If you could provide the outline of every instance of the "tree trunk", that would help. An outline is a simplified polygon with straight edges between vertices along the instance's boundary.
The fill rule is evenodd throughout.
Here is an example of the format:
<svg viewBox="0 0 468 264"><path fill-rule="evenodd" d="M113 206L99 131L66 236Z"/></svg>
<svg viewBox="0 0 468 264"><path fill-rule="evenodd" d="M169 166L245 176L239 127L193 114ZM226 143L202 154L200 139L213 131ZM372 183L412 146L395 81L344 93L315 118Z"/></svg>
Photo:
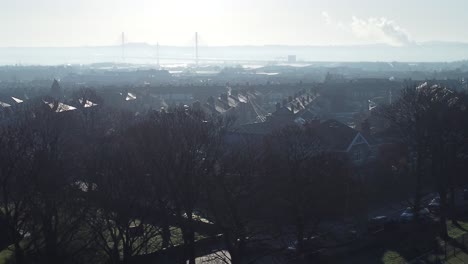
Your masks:
<svg viewBox="0 0 468 264"><path fill-rule="evenodd" d="M182 229L184 239L184 243L186 259L189 261L189 264L196 264L195 261L196 257L195 250L195 236L193 226L193 214L194 213L191 212L187 213L187 220L186 218L185 223L183 226L183 231Z"/></svg>
<svg viewBox="0 0 468 264"><path fill-rule="evenodd" d="M456 207L455 190L454 186L451 186L450 189L450 209L449 207L450 213L450 217L453 224L458 224L456 217L457 217Z"/></svg>
<svg viewBox="0 0 468 264"><path fill-rule="evenodd" d="M55 233L50 226L49 228L48 226L47 230L44 235L45 239L45 256L46 256L45 260L47 264L59 264L60 262L58 259L57 242ZM48 222L46 225L50 225Z"/></svg>
<svg viewBox="0 0 468 264"><path fill-rule="evenodd" d="M189 262L189 264L195 264L196 255L195 254L194 234L193 230L187 230L184 235L184 239L185 249L186 258Z"/></svg>
<svg viewBox="0 0 468 264"><path fill-rule="evenodd" d="M421 199L422 201L421 193L422 185L423 169L422 160L423 160L421 151L423 150L419 149L417 154L416 167L416 172L415 170L416 176L416 180L414 198L414 204L413 208L414 212L414 218L415 222L420 220L419 214L421 207Z"/></svg>
<svg viewBox="0 0 468 264"><path fill-rule="evenodd" d="M246 245L244 232L242 232L236 236L232 237L234 240L229 239L225 241L230 244L227 246L230 256L231 264L241 264L242 262L242 257L245 251Z"/></svg>
<svg viewBox="0 0 468 264"><path fill-rule="evenodd" d="M229 252L230 256L230 263L233 264L241 264L242 262L242 260L240 252L235 252L238 250L233 250Z"/></svg>
<svg viewBox="0 0 468 264"><path fill-rule="evenodd" d="M120 262L120 255L118 246L119 242L118 240L115 240L112 249L111 258L110 260L112 264L119 264Z"/></svg>
<svg viewBox="0 0 468 264"><path fill-rule="evenodd" d="M448 238L447 223L448 208L447 207L448 203L447 198L447 179L445 174L447 169L446 157L444 156L443 151L444 148L442 144L437 144L435 150L433 150L432 159L433 157L432 163L437 165L435 171L437 179L436 180L438 190L440 198L440 212L441 236L446 239Z"/></svg>
<svg viewBox="0 0 468 264"><path fill-rule="evenodd" d="M15 257L15 263L18 264L23 264L24 262L24 252L19 243L19 241L18 241L14 243Z"/></svg>
<svg viewBox="0 0 468 264"><path fill-rule="evenodd" d="M125 264L130 263L130 260L132 256L132 252L131 245L124 245L123 252L123 258L122 263Z"/></svg>
<svg viewBox="0 0 468 264"><path fill-rule="evenodd" d="M223 233L224 242L227 250L229 252L230 258L230 263L233 264L239 264L241 263L241 259L240 244L236 240L235 236L231 236L230 232L226 230Z"/></svg>
<svg viewBox="0 0 468 264"><path fill-rule="evenodd" d="M303 221L301 217L298 217L296 224L296 231L297 247L296 249L298 254L302 254L304 251L304 239L305 229Z"/></svg>
<svg viewBox="0 0 468 264"><path fill-rule="evenodd" d="M447 224L447 200L446 196L447 196L445 189L442 188L439 192L440 200L440 218L441 230L440 230L442 238L446 239L447 237L448 239Z"/></svg>
<svg viewBox="0 0 468 264"><path fill-rule="evenodd" d="M162 231L162 247L164 248L168 248L170 245L171 234L170 229L169 222L167 218L167 215L165 215L164 217L163 215Z"/></svg>

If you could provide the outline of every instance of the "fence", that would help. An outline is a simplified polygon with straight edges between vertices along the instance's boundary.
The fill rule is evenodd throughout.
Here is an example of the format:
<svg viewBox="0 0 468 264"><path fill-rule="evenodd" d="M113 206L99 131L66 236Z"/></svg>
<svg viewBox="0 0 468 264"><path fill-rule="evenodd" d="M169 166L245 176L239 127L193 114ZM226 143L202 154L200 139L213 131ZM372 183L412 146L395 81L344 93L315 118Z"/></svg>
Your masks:
<svg viewBox="0 0 468 264"><path fill-rule="evenodd" d="M456 238L454 238L443 241L436 247L431 250L423 255L409 262L409 263L413 264L424 263L445 263L445 261L460 254L464 251L468 251L468 233Z"/></svg>
<svg viewBox="0 0 468 264"><path fill-rule="evenodd" d="M130 262L131 263L139 264L162 263L185 263L184 254L184 245L180 245L172 247L166 249L149 254L143 255L134 256ZM217 251L223 248L221 245L223 236L222 238L221 234L216 236L201 239L195 242L196 250L196 256L199 257L207 255Z"/></svg>

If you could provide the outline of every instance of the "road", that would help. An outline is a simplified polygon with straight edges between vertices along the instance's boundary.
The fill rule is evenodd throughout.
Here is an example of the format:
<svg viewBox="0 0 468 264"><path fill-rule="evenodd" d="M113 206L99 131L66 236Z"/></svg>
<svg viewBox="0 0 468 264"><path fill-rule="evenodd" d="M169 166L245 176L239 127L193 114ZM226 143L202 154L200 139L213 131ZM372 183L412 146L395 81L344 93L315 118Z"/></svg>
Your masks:
<svg viewBox="0 0 468 264"><path fill-rule="evenodd" d="M392 203L377 209L371 210L368 214L368 218L370 219L374 217L381 216L387 216L389 219L398 220L399 217L407 207L411 207L410 202L413 199L407 199L399 202ZM463 195L463 189L457 189L455 193L456 201L455 201L457 208L464 208L468 205L468 201L465 201ZM422 202L423 208L427 206L433 198L435 198L438 194L434 192L428 193L422 197Z"/></svg>
<svg viewBox="0 0 468 264"><path fill-rule="evenodd" d="M406 199L401 201L389 204L386 205L377 209L371 210L368 214L368 218L370 219L379 216L386 216L390 219L398 220L399 217L403 212L406 208L411 206L410 201L413 199ZM434 193L428 193L422 197L422 205L425 207L434 198L438 194Z"/></svg>

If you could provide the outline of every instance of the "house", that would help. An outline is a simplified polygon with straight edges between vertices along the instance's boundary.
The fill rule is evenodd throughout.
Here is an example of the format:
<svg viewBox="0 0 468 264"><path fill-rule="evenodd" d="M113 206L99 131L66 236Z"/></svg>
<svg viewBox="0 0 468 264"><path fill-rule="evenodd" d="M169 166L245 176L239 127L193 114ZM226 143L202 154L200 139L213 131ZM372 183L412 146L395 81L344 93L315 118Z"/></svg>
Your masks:
<svg viewBox="0 0 468 264"><path fill-rule="evenodd" d="M338 121L332 119L320 123L320 124L315 127L318 136L324 143L327 147L327 151L335 153L347 155L352 162L358 165L362 164L366 161L373 157L373 152L372 147L367 138L362 133Z"/></svg>
<svg viewBox="0 0 468 264"><path fill-rule="evenodd" d="M207 99L206 103L202 104L196 101L193 105L194 108L199 109L210 115L220 115L226 117L233 117L235 121L235 125L243 125L258 121L264 121L265 119L266 111L261 108L261 94L254 91L243 91L233 90L229 93L223 93L217 98L211 96Z"/></svg>
<svg viewBox="0 0 468 264"><path fill-rule="evenodd" d="M355 164L359 165L364 163L374 156L374 149L370 143L371 139L355 129L345 124L334 119L328 119L325 121L319 121L320 113L314 107L316 99L321 96L318 94L309 93L303 90L284 100L283 103L277 103L275 112L268 116L265 121L241 125L236 127L226 136L226 143L235 145L243 141L252 142L261 142L265 137L269 136L282 129L289 126L307 126L313 129L316 135L322 143L326 151L346 156Z"/></svg>
<svg viewBox="0 0 468 264"><path fill-rule="evenodd" d="M260 142L266 137L288 126L296 125L299 126L310 126L322 143L326 151L346 156L356 165L360 165L373 158L374 154L373 147L365 135L354 129L336 120L328 120L321 122L318 120L302 122L296 122L294 119L284 120L272 118L271 120L265 122L248 124L239 127L231 131L226 138L226 143L235 145L242 141L253 142Z"/></svg>

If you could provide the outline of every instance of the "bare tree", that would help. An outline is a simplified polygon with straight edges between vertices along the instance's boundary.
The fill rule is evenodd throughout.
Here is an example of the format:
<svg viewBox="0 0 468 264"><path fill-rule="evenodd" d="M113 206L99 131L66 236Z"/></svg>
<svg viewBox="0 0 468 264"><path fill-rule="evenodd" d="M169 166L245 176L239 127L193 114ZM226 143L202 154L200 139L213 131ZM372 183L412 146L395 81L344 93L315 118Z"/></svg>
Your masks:
<svg viewBox="0 0 468 264"><path fill-rule="evenodd" d="M276 195L277 205L283 210L284 216L290 216L286 221L294 226L297 243L297 252L302 253L304 249L304 241L309 223L316 227L320 220L319 213L314 211L315 208L314 203L320 200L316 196L313 178L316 172L308 170L310 165L320 156L323 151L320 140L308 128L299 126L289 126L273 134L267 142L265 168L267 168L267 175L270 179L270 183L272 193L279 193L282 195Z"/></svg>
<svg viewBox="0 0 468 264"><path fill-rule="evenodd" d="M431 86L424 84L418 87L409 87L404 89L399 99L393 104L385 108L381 112L400 132L408 147L409 156L413 159L413 169L416 180L416 185L414 203L414 210L417 217L421 206L421 189L424 182L423 178L431 171L435 184L435 189L439 194L441 202L441 233L443 237L447 237L447 228L446 221L448 212L447 207L447 192L449 187L454 188L454 177L453 162L461 153L462 147L465 142L463 126L460 126L466 115L466 104L460 99L461 95L449 89L437 85Z"/></svg>
<svg viewBox="0 0 468 264"><path fill-rule="evenodd" d="M72 116L56 113L41 101L37 101L36 104L32 103L30 108L24 109L24 115L27 120L27 136L32 144L27 155L31 160L30 167L24 171L29 173L27 182L24 188L30 191L31 195L28 204L29 210L27 231L29 235L27 240L31 245L28 255L38 263L66 263L77 261L88 248L89 233L83 227L89 208L83 198L77 190L73 173L73 165L72 161L76 158L72 148L76 139L75 128L76 123Z"/></svg>
<svg viewBox="0 0 468 264"><path fill-rule="evenodd" d="M244 138L235 144L223 145L226 147L219 150L219 159L216 164L216 170L211 173L205 174L205 195L206 211L216 226L222 232L224 244L229 254L223 254L217 257L234 264L243 263L247 258L247 248L249 244L253 245L260 240L265 240L265 233L262 232L266 223L258 219L259 208L264 205L260 203L261 197L260 165L262 162L262 142L249 140L248 138Z"/></svg>
<svg viewBox="0 0 468 264"><path fill-rule="evenodd" d="M184 108L175 108L171 113L159 112L150 113L147 123L153 133L152 135L147 134L142 137L154 150L149 158L158 174L162 178L170 199L171 206L179 225L182 230L185 249L185 255L191 264L195 264L195 221L197 208L203 189L203 175L210 172L214 167L213 150L216 146L216 140L213 139L218 120L207 118L203 112L194 110L188 110Z"/></svg>
<svg viewBox="0 0 468 264"><path fill-rule="evenodd" d="M29 205L32 198L32 194L29 185L29 177L31 174L31 158L32 136L27 128L28 123L22 122L26 120L16 120L15 123L0 127L0 158L2 161L0 164L0 202L2 222L5 226L6 234L5 232L6 239L14 245L14 253L16 263L24 263L24 252L27 248L27 244L20 245L28 234L28 230L30 208Z"/></svg>
<svg viewBox="0 0 468 264"><path fill-rule="evenodd" d="M105 252L111 263L129 263L134 255L147 254L160 249L160 244L156 238L160 233L160 228L151 223L151 212L147 210L149 204L153 204L152 196L148 196L147 184L148 180L142 169L141 157L137 153L132 140L117 132L103 140L95 179L94 177L95 188L90 195L96 209L95 213L89 223L96 236L96 241L99 248Z"/></svg>
<svg viewBox="0 0 468 264"><path fill-rule="evenodd" d="M411 175L414 180L414 190L413 207L416 218L414 219L419 219L418 215L421 208L422 190L424 182L424 177L428 171L425 165L429 158L429 154L427 148L429 140L428 133L427 115L425 115L425 109L428 102L428 98L422 95L416 87L408 87L402 91L400 98L391 105L381 108L378 114L386 119L390 122L391 126L396 128L407 147L407 153L409 162L411 166Z"/></svg>

